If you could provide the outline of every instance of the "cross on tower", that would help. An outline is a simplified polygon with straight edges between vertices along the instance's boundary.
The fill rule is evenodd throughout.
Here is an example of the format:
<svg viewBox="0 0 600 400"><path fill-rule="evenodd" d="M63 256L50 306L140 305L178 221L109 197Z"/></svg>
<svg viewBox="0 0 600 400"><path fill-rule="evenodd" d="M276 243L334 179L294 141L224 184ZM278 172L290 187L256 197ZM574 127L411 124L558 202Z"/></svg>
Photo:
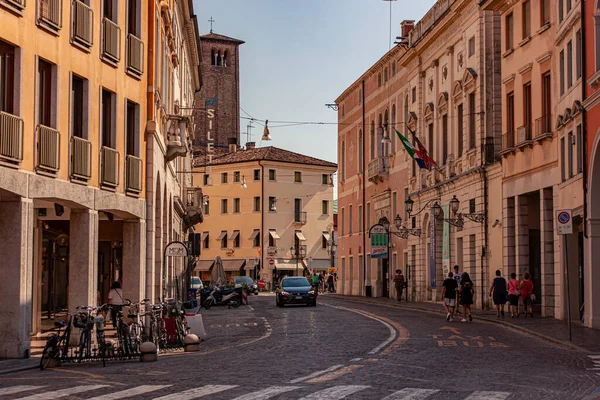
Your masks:
<svg viewBox="0 0 600 400"><path fill-rule="evenodd" d="M211 15L211 18L207 21L211 23L210 33L213 33L213 24L215 21L212 17Z"/></svg>

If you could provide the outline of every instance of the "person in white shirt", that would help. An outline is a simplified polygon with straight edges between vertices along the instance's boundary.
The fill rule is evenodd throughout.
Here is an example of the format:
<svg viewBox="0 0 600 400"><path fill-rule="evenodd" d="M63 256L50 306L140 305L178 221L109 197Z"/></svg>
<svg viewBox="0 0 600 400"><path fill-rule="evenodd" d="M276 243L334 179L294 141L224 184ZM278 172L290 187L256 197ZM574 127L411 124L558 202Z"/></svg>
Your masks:
<svg viewBox="0 0 600 400"><path fill-rule="evenodd" d="M111 315L112 322L114 327L116 327L117 311L122 310L123 300L123 295L120 283L116 280L111 286L108 296L108 304L112 306Z"/></svg>

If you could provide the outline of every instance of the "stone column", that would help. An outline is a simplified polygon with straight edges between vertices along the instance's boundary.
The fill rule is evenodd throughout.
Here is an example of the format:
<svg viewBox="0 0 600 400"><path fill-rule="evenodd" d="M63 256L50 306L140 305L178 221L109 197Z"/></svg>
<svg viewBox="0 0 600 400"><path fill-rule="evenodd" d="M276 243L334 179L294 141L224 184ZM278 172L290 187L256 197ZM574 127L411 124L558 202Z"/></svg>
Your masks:
<svg viewBox="0 0 600 400"><path fill-rule="evenodd" d="M515 215L515 198L513 197L503 199L504 218L503 227L503 259L504 263L503 274L509 277L511 272L516 272L516 246Z"/></svg>
<svg viewBox="0 0 600 400"><path fill-rule="evenodd" d="M98 274L97 262L98 256L98 212L94 210L72 210L70 220L69 272L68 303L68 307L69 311L73 312L77 306L86 305L96 305L97 299L98 284L97 286Z"/></svg>
<svg viewBox="0 0 600 400"><path fill-rule="evenodd" d="M553 188L545 188L540 190L540 216L541 278L541 294L542 316L555 316L555 284L554 239L554 229L553 224L554 220L553 199Z"/></svg>
<svg viewBox="0 0 600 400"><path fill-rule="evenodd" d="M585 241L585 260L584 264L585 288L584 290L585 294L585 325L594 328L600 328L600 297L597 292L600 290L600 271L593 266L600 264L600 219L594 219L590 217L587 222L588 226L588 237ZM590 208L593 205L589 204Z"/></svg>
<svg viewBox="0 0 600 400"><path fill-rule="evenodd" d="M32 271L33 219L33 202L28 199L17 199L13 201L0 202L0 253L1 264L0 269L2 278L0 282L0 324L0 358L21 358L29 355L30 344L32 301Z"/></svg>
<svg viewBox="0 0 600 400"><path fill-rule="evenodd" d="M123 225L123 294L125 298L129 298L133 302L137 302L145 298L146 282L145 266L146 264L145 254L146 250L146 224L145 220L126 220Z"/></svg>
<svg viewBox="0 0 600 400"><path fill-rule="evenodd" d="M512 272L516 272L518 277L521 272L529 270L529 235L528 212L528 199L526 195L520 195L516 197L515 214L515 241L516 271L510 271ZM511 277L508 275L507 279Z"/></svg>

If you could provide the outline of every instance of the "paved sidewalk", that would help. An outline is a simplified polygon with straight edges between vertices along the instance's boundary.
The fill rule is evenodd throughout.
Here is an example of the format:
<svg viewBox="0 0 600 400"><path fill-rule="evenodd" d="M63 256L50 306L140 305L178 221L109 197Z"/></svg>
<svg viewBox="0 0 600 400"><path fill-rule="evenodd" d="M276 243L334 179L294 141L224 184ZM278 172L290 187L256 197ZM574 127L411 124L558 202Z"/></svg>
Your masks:
<svg viewBox="0 0 600 400"><path fill-rule="evenodd" d="M475 319L485 320L486 322L495 323L526 333L565 348L596 353L600 353L600 330L585 327L579 322L572 322L572 341L568 342L568 330L566 322L558 319L537 317L531 318L526 318L522 315L518 318L512 319L506 306L504 318L497 318L494 310L484 310L473 308L472 312ZM445 316L445 312L442 303L427 303L407 302L403 301L399 304L397 300L384 298L368 298L356 296L348 296L335 294L327 296L363 303L376 304L394 307L402 309L435 313ZM455 317L454 323L461 323L459 318Z"/></svg>
<svg viewBox="0 0 600 400"><path fill-rule="evenodd" d="M16 372L39 368L40 358L36 357L24 359L16 359L0 360L0 375Z"/></svg>

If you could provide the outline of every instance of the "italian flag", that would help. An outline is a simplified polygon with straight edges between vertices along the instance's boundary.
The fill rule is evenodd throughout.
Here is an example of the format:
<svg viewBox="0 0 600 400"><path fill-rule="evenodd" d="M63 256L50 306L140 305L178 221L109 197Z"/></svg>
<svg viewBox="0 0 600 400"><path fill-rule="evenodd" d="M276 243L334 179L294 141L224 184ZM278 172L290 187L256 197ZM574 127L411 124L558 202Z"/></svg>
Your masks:
<svg viewBox="0 0 600 400"><path fill-rule="evenodd" d="M421 169L427 169L427 167L422 156L420 151L416 147L410 143L410 141L403 136L397 129L396 132L399 138L407 152L417 163Z"/></svg>

